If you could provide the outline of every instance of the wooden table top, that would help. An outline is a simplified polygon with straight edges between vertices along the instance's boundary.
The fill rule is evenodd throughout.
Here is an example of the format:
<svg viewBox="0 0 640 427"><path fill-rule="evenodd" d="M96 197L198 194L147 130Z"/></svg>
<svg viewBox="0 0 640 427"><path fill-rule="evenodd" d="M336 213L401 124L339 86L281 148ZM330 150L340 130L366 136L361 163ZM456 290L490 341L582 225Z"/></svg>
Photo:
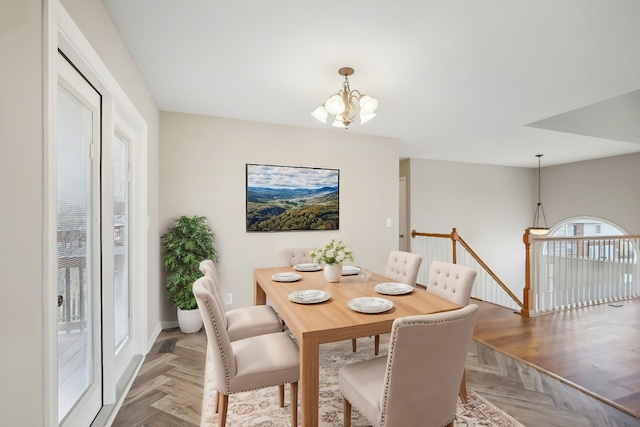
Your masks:
<svg viewBox="0 0 640 427"><path fill-rule="evenodd" d="M342 276L340 282L332 283L326 281L323 271L311 272L297 272L302 278L295 282L277 282L272 279L273 274L283 272L296 272L290 267L258 268L254 272L256 282L262 289L275 307L293 334L299 339L305 336L313 336L320 343L333 342L347 339L390 332L393 321L399 317L448 311L462 308L457 304L428 293L418 287L408 294L393 296L380 294L374 290L375 284L393 281L379 274L371 273L368 281L364 284L357 275L349 276ZM348 308L347 304L351 299L360 297L379 297L393 301L394 307L385 312L373 314L360 313ZM315 304L299 304L289 300L289 294L296 290L315 289L327 292L332 296L328 301Z"/></svg>

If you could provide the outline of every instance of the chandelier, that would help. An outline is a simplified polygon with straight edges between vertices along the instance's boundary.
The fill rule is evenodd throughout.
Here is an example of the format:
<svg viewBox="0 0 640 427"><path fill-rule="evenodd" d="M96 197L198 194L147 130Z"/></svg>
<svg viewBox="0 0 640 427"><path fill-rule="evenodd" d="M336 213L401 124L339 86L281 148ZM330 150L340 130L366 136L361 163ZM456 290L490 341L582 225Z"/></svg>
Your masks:
<svg viewBox="0 0 640 427"><path fill-rule="evenodd" d="M549 232L549 228L546 221L546 217L544 211L541 201L540 196L541 179L540 178L540 161L543 154L537 154L536 157L538 157L538 201L536 209L534 216L533 226L529 228L529 233L536 235L544 235ZM539 223L541 217L544 222L544 227Z"/></svg>
<svg viewBox="0 0 640 427"><path fill-rule="evenodd" d="M311 114L321 122L326 123L329 114L335 117L332 124L335 127L348 129L349 125L356 119L356 115L360 117L360 123L364 123L376 116L375 111L378 105L377 99L362 94L357 90L351 90L349 84L348 77L354 73L354 69L349 67L343 67L338 70L338 74L345 77L341 90L335 94L331 96Z"/></svg>

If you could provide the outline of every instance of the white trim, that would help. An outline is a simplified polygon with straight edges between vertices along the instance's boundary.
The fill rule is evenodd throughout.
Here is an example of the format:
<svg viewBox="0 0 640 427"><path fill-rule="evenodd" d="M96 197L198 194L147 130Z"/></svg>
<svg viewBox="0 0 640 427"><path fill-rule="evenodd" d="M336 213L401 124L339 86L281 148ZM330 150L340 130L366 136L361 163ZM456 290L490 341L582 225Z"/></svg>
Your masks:
<svg viewBox="0 0 640 427"><path fill-rule="evenodd" d="M53 201L57 200L57 172L54 163L47 161L56 155L55 137L56 131L54 116L55 91L57 90L56 52L57 40L57 23L55 10L58 5L57 0L43 0L43 7L43 157L43 273L42 277L43 317L43 427L57 427L58 400L57 349L57 317L58 313L57 300L57 289L50 285L49 278L57 278L57 251L56 240L57 222L55 205Z"/></svg>
<svg viewBox="0 0 640 427"><path fill-rule="evenodd" d="M162 329L163 330L175 328L176 328L179 326L177 321L163 321L162 323L161 321Z"/></svg>
<svg viewBox="0 0 640 427"><path fill-rule="evenodd" d="M53 118L55 110L55 92L57 85L55 57L59 48L106 99L110 99L113 109L134 131L131 156L132 172L131 190L132 194L131 219L131 278L133 285L132 304L136 307L132 319L132 343L134 353L143 354L148 353L147 320L147 257L148 222L147 201L147 162L148 126L144 119L61 4L59 0L43 0L43 87L44 156L43 165L43 278L42 282L44 303L43 336L44 413L43 427L57 427L57 386L57 319L56 288L50 284L57 278L56 235L57 222L55 205L57 182L54 159L56 151L55 140L56 131Z"/></svg>
<svg viewBox="0 0 640 427"><path fill-rule="evenodd" d="M147 344L147 348L144 354L146 354L150 352L157 339L159 335L162 331L164 329L163 326L165 322L164 321L161 325L160 322L156 327L151 335L148 339ZM175 327L177 327L177 321L173 321L175 322L168 322L171 323L175 323Z"/></svg>

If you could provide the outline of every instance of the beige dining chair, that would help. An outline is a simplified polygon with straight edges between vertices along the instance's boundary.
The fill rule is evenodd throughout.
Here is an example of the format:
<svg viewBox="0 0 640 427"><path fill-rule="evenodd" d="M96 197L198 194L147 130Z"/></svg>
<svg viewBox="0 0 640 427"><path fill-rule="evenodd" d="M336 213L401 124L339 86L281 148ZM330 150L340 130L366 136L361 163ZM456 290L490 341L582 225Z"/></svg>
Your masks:
<svg viewBox="0 0 640 427"><path fill-rule="evenodd" d="M385 277L389 278L397 282L406 284L411 286L415 286L417 280L417 276L422 262L422 257L416 254L410 252L394 250L390 252L385 272ZM379 355L379 346L380 338L377 334L374 339L374 354ZM354 353L356 350L356 339L352 339L352 349Z"/></svg>
<svg viewBox="0 0 640 427"><path fill-rule="evenodd" d="M280 265L285 266L293 266L299 264L308 263L312 263L313 261L310 254L311 251L316 250L313 248L286 248L279 251L279 255Z"/></svg>
<svg viewBox="0 0 640 427"><path fill-rule="evenodd" d="M472 333L477 316L478 306L473 304L454 311L398 318L393 323L390 339L388 355L346 365L339 369L339 387L344 399L344 427L350 427L352 405L375 427L394 427L453 426L457 403L458 387L464 368Z"/></svg>
<svg viewBox="0 0 640 427"><path fill-rule="evenodd" d="M462 306L467 306L470 302L470 298L475 279L477 274L476 270L457 264L441 261L433 261L430 268L426 286L426 291ZM466 380L466 375L463 371L462 379L460 384L459 395L463 403L467 403Z"/></svg>
<svg viewBox="0 0 640 427"><path fill-rule="evenodd" d="M203 321L211 356L210 360L214 386L217 391L215 405L218 409L218 427L225 427L226 421L229 395L237 393L266 387L290 384L291 418L293 427L297 425L297 405L299 370L299 350L294 340L286 332L277 332L231 341L225 326L225 316L211 291L213 284L209 276L203 276L194 283L193 290ZM280 407L284 407L284 394L280 392Z"/></svg>
<svg viewBox="0 0 640 427"><path fill-rule="evenodd" d="M283 331L283 324L271 306L267 305L261 305L242 307L225 311L224 301L219 286L219 279L215 265L212 260L207 259L200 262L199 268L203 275L212 280L203 283L212 294L216 303L221 313L225 313L222 319L222 325L226 330L230 340L235 341L240 339ZM209 348L207 348L206 356L207 364L209 364L211 359ZM282 384L279 391L282 400L284 397L284 386ZM219 413L218 402L216 399L215 412Z"/></svg>
<svg viewBox="0 0 640 427"><path fill-rule="evenodd" d="M280 319L271 306L267 305L256 305L229 309L223 319L223 324L232 342L241 339L264 334L283 331L283 325ZM219 306L221 312L225 313L224 301L221 294L217 272L214 263L210 260L202 260L199 265L201 272L212 280L210 290Z"/></svg>

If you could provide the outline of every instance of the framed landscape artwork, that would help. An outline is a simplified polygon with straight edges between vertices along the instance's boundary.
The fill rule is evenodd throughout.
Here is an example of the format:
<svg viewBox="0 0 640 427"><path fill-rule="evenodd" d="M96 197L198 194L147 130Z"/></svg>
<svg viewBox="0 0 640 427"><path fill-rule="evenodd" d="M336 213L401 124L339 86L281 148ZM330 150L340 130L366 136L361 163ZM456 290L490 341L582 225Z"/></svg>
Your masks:
<svg viewBox="0 0 640 427"><path fill-rule="evenodd" d="M314 230L339 230L339 169L250 164L246 164L246 232L268 232Z"/></svg>

